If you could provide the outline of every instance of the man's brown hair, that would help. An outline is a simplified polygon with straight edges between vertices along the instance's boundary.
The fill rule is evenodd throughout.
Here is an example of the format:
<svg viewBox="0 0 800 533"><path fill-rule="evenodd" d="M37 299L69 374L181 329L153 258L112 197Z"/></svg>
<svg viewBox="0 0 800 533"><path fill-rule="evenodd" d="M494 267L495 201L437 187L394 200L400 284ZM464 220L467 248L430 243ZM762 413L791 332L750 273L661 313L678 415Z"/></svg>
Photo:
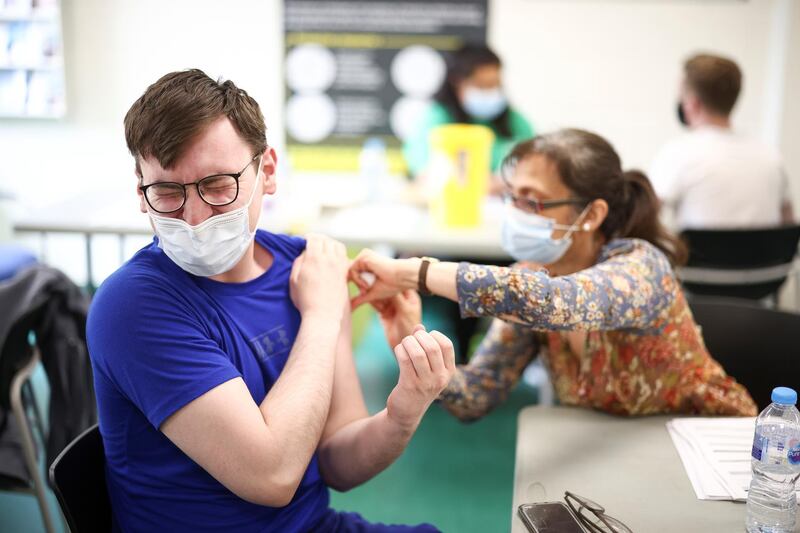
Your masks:
<svg viewBox="0 0 800 533"><path fill-rule="evenodd" d="M697 95L703 105L709 110L726 116L730 114L737 100L742 85L742 75L741 71L735 62L723 57L706 54L699 54L688 59L684 65L687 86Z"/></svg>
<svg viewBox="0 0 800 533"><path fill-rule="evenodd" d="M231 81L215 81L198 68L166 74L147 88L143 95L131 106L124 119L125 135L128 148L136 160L136 172L141 177L139 158L154 157L164 169L169 169L177 161L191 141L209 124L222 116L226 116L245 141L251 146L253 154L263 152L267 145L264 119L257 102Z"/></svg>

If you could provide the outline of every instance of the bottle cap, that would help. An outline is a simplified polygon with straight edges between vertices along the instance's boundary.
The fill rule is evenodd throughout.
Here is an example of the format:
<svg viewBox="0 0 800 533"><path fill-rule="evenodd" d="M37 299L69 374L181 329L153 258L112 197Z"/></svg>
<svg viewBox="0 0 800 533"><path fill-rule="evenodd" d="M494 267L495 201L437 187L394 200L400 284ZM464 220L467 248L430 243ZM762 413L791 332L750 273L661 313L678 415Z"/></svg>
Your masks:
<svg viewBox="0 0 800 533"><path fill-rule="evenodd" d="M787 405L795 405L797 402L797 392L791 388L785 387L777 387L773 389L771 397L772 402Z"/></svg>

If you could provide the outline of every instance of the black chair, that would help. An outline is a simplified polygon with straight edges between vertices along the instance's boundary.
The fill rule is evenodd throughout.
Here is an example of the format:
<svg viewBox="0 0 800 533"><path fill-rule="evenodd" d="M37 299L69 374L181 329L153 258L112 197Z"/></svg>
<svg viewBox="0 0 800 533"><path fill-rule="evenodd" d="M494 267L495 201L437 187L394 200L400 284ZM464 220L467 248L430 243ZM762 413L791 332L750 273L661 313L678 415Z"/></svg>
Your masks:
<svg viewBox="0 0 800 533"><path fill-rule="evenodd" d="M60 453L51 466L49 472L50 480L71 533L98 532L107 532L112 530L112 514L106 486L104 448L98 425L94 425L75 439Z"/></svg>
<svg viewBox="0 0 800 533"><path fill-rule="evenodd" d="M701 327L704 340L711 355L722 365L726 372L746 387L761 410L771 403L771 390L777 386L788 386L800 391L800 358L797 353L800 346L800 314L764 308L754 302L722 298L692 297L689 301L695 320Z"/></svg>
<svg viewBox="0 0 800 533"><path fill-rule="evenodd" d="M800 225L763 229L687 229L680 234L689 247L689 258L686 266L677 270L686 292L699 295L709 295L760 300L770 297L777 302L777 293L791 271L800 238Z"/></svg>

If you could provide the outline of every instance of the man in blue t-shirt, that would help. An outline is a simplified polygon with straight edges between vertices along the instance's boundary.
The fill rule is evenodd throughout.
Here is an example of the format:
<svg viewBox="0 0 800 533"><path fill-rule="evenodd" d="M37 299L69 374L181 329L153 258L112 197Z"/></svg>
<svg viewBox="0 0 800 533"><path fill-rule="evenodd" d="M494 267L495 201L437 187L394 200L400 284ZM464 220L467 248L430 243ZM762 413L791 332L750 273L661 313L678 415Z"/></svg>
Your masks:
<svg viewBox="0 0 800 533"><path fill-rule="evenodd" d="M359 532L437 531L433 526L392 526L369 523L354 513L339 513L329 508L328 486L344 491L368 480L387 467L402 453L425 412L455 371L452 343L445 337L419 325L394 348L401 374L384 411L368 416L351 354L347 272L349 263L342 244L319 235L301 239L256 230L264 194L274 194L276 154L266 143L264 119L256 102L230 81L217 82L198 70L169 73L148 88L125 115L125 138L135 161L141 212L148 214L157 238L106 280L95 297L88 319L87 335L94 372L101 431L105 447L107 480L116 531Z"/></svg>

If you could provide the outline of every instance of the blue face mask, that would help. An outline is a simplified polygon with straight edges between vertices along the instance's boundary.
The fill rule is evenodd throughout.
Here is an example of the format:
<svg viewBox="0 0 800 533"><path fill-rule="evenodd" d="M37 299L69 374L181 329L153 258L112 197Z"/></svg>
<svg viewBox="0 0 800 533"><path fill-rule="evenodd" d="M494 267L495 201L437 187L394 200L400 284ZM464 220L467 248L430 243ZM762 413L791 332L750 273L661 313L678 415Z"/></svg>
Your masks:
<svg viewBox="0 0 800 533"><path fill-rule="evenodd" d="M492 120L501 114L507 108L507 101L500 88L484 90L473 87L466 87L464 94L464 98L462 104L466 112L472 117L478 120Z"/></svg>
<svg viewBox="0 0 800 533"><path fill-rule="evenodd" d="M587 230L586 224L578 230L578 225L590 206L586 207L573 224L568 226L556 223L554 219L549 218L536 214L527 213L507 203L502 232L502 248L517 261L527 261L545 265L549 265L561 259L572 244L571 234L575 231ZM567 233L557 240L552 237L554 230L563 230Z"/></svg>

